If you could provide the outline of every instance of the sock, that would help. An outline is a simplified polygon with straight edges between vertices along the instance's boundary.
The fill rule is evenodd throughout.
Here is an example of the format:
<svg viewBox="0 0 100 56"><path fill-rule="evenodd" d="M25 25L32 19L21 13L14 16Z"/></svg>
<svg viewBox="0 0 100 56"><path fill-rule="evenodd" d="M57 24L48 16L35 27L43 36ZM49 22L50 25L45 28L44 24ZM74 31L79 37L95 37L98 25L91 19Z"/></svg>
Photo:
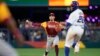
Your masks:
<svg viewBox="0 0 100 56"><path fill-rule="evenodd" d="M65 56L69 56L70 48L69 47L65 47Z"/></svg>
<svg viewBox="0 0 100 56"><path fill-rule="evenodd" d="M47 56L48 54L47 50L46 52L45 50L45 55Z"/></svg>
<svg viewBox="0 0 100 56"><path fill-rule="evenodd" d="M75 48L76 43L73 43L72 47Z"/></svg>
<svg viewBox="0 0 100 56"><path fill-rule="evenodd" d="M55 50L56 56L58 56L59 52L59 50L58 45L55 45Z"/></svg>

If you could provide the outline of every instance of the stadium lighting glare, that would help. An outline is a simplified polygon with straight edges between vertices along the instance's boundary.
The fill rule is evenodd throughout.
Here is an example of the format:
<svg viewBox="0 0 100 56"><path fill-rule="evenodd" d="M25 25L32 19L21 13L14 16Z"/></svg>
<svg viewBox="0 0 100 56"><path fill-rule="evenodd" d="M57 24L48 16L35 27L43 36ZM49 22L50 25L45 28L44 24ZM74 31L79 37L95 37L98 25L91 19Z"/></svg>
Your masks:
<svg viewBox="0 0 100 56"><path fill-rule="evenodd" d="M95 22L95 20L96 19L92 18L92 22Z"/></svg>
<svg viewBox="0 0 100 56"><path fill-rule="evenodd" d="M98 7L99 6L95 6L96 10Z"/></svg>
<svg viewBox="0 0 100 56"><path fill-rule="evenodd" d="M89 9L93 9L93 7L91 6L89 6Z"/></svg>
<svg viewBox="0 0 100 56"><path fill-rule="evenodd" d="M98 19L97 15L95 18L96 19Z"/></svg>
<svg viewBox="0 0 100 56"><path fill-rule="evenodd" d="M90 21L90 19L91 18L87 17L87 21Z"/></svg>

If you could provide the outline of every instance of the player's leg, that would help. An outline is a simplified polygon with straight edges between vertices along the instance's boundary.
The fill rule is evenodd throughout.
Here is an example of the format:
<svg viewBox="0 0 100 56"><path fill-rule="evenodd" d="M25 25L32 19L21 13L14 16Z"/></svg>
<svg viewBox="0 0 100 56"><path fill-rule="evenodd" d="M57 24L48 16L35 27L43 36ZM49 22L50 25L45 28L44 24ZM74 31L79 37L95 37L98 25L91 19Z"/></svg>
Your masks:
<svg viewBox="0 0 100 56"><path fill-rule="evenodd" d="M14 49L7 43L3 40L0 39L0 56L18 56L18 55Z"/></svg>
<svg viewBox="0 0 100 56"><path fill-rule="evenodd" d="M74 52L75 56L79 56L78 55L80 49L79 45L80 47L79 43L79 41L75 46L74 48Z"/></svg>
<svg viewBox="0 0 100 56"><path fill-rule="evenodd" d="M47 37L46 49L45 52L44 56L47 56L49 51L51 48L53 42L53 38L49 37Z"/></svg>
<svg viewBox="0 0 100 56"><path fill-rule="evenodd" d="M78 54L80 50L80 46L79 42L81 38L83 35L84 29L83 29L79 27L77 31L77 35L76 39L75 37L76 41L75 40L76 44L74 48L74 50L75 56L78 56Z"/></svg>
<svg viewBox="0 0 100 56"><path fill-rule="evenodd" d="M75 29L74 28L70 28L67 33L66 39L65 42L65 56L69 56L71 46L73 45L75 36L76 36Z"/></svg>
<svg viewBox="0 0 100 56"><path fill-rule="evenodd" d="M59 56L59 50L58 46L59 42L59 37L57 35L54 39L53 45L55 48L55 50L56 56Z"/></svg>
<svg viewBox="0 0 100 56"><path fill-rule="evenodd" d="M72 46L74 48L74 52L75 56L78 56L79 50L79 42L76 42L74 38L74 42Z"/></svg>
<svg viewBox="0 0 100 56"><path fill-rule="evenodd" d="M73 43L73 38L74 38L73 35L70 36L72 39L69 40L67 39L65 43L65 56L69 56L69 53L70 53L70 49ZM73 38L72 37L73 37Z"/></svg>

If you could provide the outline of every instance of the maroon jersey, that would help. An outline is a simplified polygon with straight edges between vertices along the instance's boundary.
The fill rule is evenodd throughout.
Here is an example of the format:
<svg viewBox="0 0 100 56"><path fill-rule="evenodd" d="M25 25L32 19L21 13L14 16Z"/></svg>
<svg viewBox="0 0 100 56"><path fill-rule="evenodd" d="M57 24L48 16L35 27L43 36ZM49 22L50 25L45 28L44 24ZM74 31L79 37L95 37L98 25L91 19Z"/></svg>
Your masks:
<svg viewBox="0 0 100 56"><path fill-rule="evenodd" d="M58 23L56 22L49 21L48 23L47 21L47 27L46 28L47 34L48 36L52 36L53 37L57 35L58 33L55 29L55 28Z"/></svg>

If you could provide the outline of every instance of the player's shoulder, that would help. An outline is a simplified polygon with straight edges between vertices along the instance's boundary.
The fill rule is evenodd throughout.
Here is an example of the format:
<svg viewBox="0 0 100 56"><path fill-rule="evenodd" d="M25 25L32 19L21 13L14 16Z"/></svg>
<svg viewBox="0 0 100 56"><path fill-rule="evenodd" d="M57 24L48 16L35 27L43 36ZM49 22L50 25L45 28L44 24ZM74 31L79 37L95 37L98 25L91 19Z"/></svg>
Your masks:
<svg viewBox="0 0 100 56"><path fill-rule="evenodd" d="M46 26L47 22L45 22L47 21L43 22L42 21L41 26Z"/></svg>
<svg viewBox="0 0 100 56"><path fill-rule="evenodd" d="M80 9L77 9L78 12L82 13L84 12Z"/></svg>
<svg viewBox="0 0 100 56"><path fill-rule="evenodd" d="M78 9L78 14L80 15L84 15L83 11L80 9Z"/></svg>

